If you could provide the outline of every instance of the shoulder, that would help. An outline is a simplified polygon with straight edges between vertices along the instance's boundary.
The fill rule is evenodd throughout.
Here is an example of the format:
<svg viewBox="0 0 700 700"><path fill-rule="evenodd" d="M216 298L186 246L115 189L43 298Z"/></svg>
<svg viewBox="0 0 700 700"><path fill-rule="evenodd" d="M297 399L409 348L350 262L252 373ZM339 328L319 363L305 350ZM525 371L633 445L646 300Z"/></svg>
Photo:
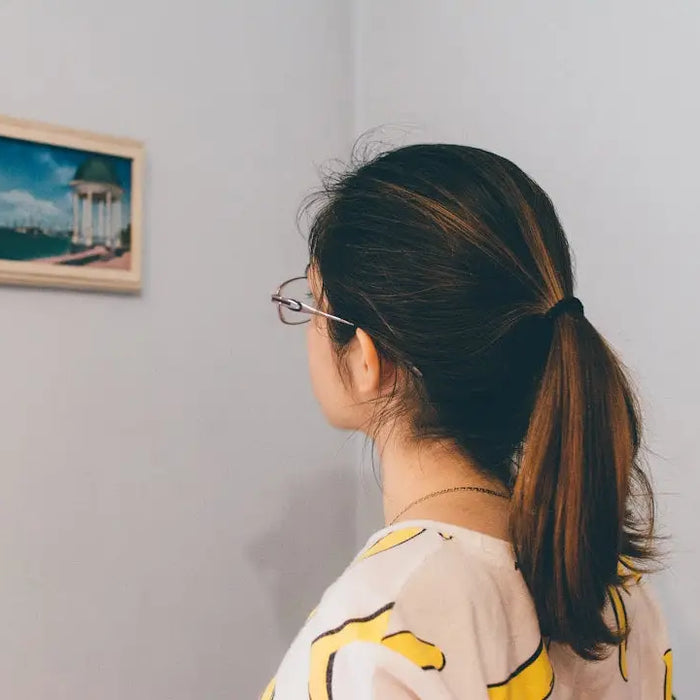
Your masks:
<svg viewBox="0 0 700 700"><path fill-rule="evenodd" d="M317 611L335 618L340 611L346 614L356 610L379 609L391 605L393 619L399 616L414 616L418 610L428 611L435 617L461 615L470 619L470 627L481 622L486 613L490 627L499 613L508 617L522 613L527 615L533 612L531 599L515 562L515 556L510 544L476 532L429 521L416 521L405 526L382 530L372 536L343 574L325 593Z"/></svg>
<svg viewBox="0 0 700 700"><path fill-rule="evenodd" d="M358 667L360 654L368 654L394 669L403 668L400 677L405 679L418 672L422 682L430 681L451 688L485 687L508 679L515 667L532 662L546 663L533 604L521 575L517 570L510 544L464 530L421 525L410 525L378 532L325 595L309 625L310 667L319 678L328 670L328 659L333 655L337 663L352 658L352 665Z"/></svg>
<svg viewBox="0 0 700 700"><path fill-rule="evenodd" d="M313 616L315 628L338 624L344 619L367 618L380 611L392 610L406 585L444 546L446 541L438 531L421 526L410 526L381 530L373 535L342 574L325 592Z"/></svg>
<svg viewBox="0 0 700 700"><path fill-rule="evenodd" d="M418 597L438 600L454 594L463 606L474 596L481 601L505 585L520 580L509 545L475 533L436 524L421 523L382 530L371 537L343 574L326 592L319 607L319 612L339 607L348 610L356 606L365 607L375 602L380 608L390 602L406 604Z"/></svg>

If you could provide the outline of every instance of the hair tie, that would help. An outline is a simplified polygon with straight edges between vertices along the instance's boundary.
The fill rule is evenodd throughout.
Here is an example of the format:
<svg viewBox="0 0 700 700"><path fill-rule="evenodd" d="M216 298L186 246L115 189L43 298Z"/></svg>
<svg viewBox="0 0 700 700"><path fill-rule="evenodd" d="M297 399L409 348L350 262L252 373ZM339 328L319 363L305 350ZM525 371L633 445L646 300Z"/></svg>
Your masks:
<svg viewBox="0 0 700 700"><path fill-rule="evenodd" d="M544 315L545 318L552 321L562 315L569 313L575 316L582 317L584 316L584 308L582 303L576 296L571 296L562 299L553 305Z"/></svg>

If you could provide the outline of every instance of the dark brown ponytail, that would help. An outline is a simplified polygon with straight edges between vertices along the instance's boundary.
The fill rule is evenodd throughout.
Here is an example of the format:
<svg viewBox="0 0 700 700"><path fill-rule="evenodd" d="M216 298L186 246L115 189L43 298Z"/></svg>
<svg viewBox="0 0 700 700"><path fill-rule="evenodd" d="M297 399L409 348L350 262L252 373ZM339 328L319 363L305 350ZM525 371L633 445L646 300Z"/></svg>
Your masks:
<svg viewBox="0 0 700 700"><path fill-rule="evenodd" d="M641 570L650 557L654 503L650 486L638 464L640 421L635 398L620 361L574 302L550 315L552 307L573 295L573 274L568 243L552 204L542 189L511 161L480 149L442 144L409 146L380 155L327 182L323 206L314 219L310 239L311 262L320 271L325 299L335 314L352 321L372 336L384 361L408 370L390 400L395 410L410 420L415 439L449 439L481 469L513 490L512 535L522 573L533 595L544 636L571 646L580 655L592 659L605 654L605 646L621 642L619 633L605 625L603 610L609 586L619 584L618 559L625 554ZM355 331L345 324L331 324L328 329L340 355Z"/></svg>
<svg viewBox="0 0 700 700"><path fill-rule="evenodd" d="M551 345L532 414L513 495L512 534L521 567L535 601L543 634L570 645L577 653L591 659L604 654L604 645L621 642L616 631L610 631L601 614L608 585L618 583L617 573L620 554L637 557L644 552L625 529L629 489L639 447L639 420L634 397L619 361L595 328L584 318L566 313L555 319Z"/></svg>

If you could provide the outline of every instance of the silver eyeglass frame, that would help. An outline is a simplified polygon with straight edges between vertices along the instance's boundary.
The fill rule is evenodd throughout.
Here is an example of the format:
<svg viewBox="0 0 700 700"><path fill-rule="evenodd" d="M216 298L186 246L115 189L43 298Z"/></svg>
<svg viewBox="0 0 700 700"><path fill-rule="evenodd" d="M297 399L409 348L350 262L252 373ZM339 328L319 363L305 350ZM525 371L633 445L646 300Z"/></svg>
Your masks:
<svg viewBox="0 0 700 700"><path fill-rule="evenodd" d="M283 296L281 292L284 287L293 282L308 279L306 275L291 278L282 283L275 293L271 294L271 301L277 304L279 317L282 323L286 325L301 325L310 321L312 315L317 315L340 323L352 327L356 327L356 324L334 315L322 311L293 298ZM300 314L307 314L309 318L304 318L297 322L290 322L285 320L282 311L283 307ZM408 365L409 371L419 378L423 377L422 371L414 365Z"/></svg>
<svg viewBox="0 0 700 700"><path fill-rule="evenodd" d="M357 324L327 313L306 304L294 298L286 297L281 294L283 288L287 285L294 282L307 279L307 276L297 276L289 279L283 282L279 287L276 292L271 295L271 301L277 304L279 317L282 323L286 325L300 325L309 322L311 315L316 315L353 327ZM283 307L300 314L307 314L309 318L303 318L297 322L290 322L285 319L282 312Z"/></svg>

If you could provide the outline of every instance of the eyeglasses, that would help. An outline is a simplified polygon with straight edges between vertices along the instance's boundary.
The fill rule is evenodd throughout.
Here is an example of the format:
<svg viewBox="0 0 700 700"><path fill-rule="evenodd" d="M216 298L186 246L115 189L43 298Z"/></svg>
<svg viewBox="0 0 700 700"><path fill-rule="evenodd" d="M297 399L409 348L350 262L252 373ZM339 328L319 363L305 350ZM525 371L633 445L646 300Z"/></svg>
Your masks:
<svg viewBox="0 0 700 700"><path fill-rule="evenodd" d="M309 322L313 314L353 327L357 325L341 318L324 312L305 302L311 302L316 303L315 298L310 288L307 276L301 276L290 279L283 283L276 292L271 295L271 301L277 304L279 317L284 324L291 325L299 325ZM422 372L413 365L408 365L409 370L418 377L423 377Z"/></svg>
<svg viewBox="0 0 700 700"><path fill-rule="evenodd" d="M331 314L326 313L309 304L316 302L306 276L293 278L283 283L276 292L271 295L271 301L277 304L279 317L282 322L288 325L299 325L309 322L313 314L353 327L355 324Z"/></svg>

